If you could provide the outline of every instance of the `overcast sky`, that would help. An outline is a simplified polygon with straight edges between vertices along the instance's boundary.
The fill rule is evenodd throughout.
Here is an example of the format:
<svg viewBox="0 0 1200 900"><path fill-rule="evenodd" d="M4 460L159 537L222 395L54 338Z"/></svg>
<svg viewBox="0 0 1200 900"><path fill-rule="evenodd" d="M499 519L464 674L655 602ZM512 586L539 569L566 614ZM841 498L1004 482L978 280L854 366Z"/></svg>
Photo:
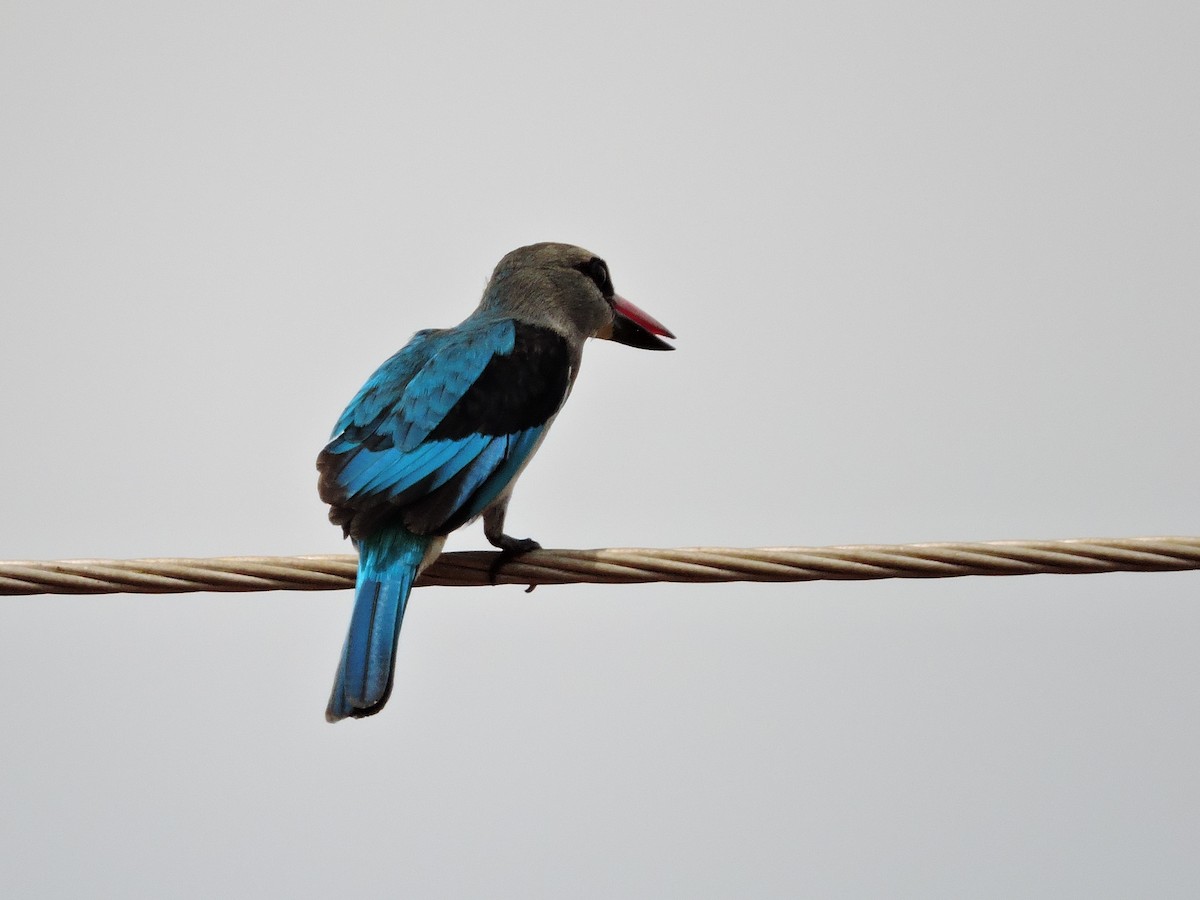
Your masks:
<svg viewBox="0 0 1200 900"><path fill-rule="evenodd" d="M1200 7L1179 3L510 3L20 2L0 1L0 411L0 559L349 553L316 495L314 459L335 419L368 374L419 328L456 324L472 310L491 268L506 251L539 239L578 242L608 259L617 289L679 334L673 355L595 343L566 410L515 493L509 531L552 547L805 545L1200 533L1196 386L1200 378ZM1200 574L1176 573L839 584L419 589L404 621L394 695L380 716L328 726L322 716L350 611L351 593L0 598L0 894L12 897L1194 897L1200 894ZM477 524L452 537L450 549L486 547Z"/></svg>

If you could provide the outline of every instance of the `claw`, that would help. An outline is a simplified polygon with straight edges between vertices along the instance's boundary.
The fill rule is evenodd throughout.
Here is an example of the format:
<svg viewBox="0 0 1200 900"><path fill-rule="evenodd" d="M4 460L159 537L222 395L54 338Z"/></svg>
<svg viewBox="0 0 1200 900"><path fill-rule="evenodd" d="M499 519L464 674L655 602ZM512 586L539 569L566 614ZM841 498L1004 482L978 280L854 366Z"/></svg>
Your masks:
<svg viewBox="0 0 1200 900"><path fill-rule="evenodd" d="M496 586L500 571L503 567L516 558L535 550L541 550L541 546L537 541L530 539L519 539L503 536L500 546L500 550L489 569L489 577L492 584ZM527 591L532 590L534 586L530 585Z"/></svg>

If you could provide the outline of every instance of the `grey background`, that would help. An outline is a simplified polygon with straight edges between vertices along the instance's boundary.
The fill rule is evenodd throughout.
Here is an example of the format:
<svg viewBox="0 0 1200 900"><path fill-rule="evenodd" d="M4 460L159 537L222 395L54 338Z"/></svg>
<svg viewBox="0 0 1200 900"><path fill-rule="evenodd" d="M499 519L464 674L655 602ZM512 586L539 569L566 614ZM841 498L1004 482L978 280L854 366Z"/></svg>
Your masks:
<svg viewBox="0 0 1200 900"><path fill-rule="evenodd" d="M551 546L787 545L1196 533L1200 203L1200 16L1194 3L431 4L34 2L0 3L1 558L345 552L315 494L314 458L336 416L369 372L419 328L459 322L502 253L532 240L576 241L609 259L618 289L679 333L674 355L594 344L571 402L515 495L510 526ZM1198 576L1188 573L846 584L419 590L405 620L395 695L382 716L331 728L321 716L349 613L350 594L0 599L0 891L6 896L800 897L1194 897L1200 890ZM484 545L476 525L453 538L450 549Z"/></svg>

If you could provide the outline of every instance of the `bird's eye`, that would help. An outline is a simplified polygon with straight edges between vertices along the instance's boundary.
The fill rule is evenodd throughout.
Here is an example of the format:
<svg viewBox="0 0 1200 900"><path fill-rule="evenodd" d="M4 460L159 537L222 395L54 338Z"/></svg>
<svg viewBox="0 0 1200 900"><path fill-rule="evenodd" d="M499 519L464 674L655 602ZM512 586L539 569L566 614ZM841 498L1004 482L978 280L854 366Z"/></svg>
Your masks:
<svg viewBox="0 0 1200 900"><path fill-rule="evenodd" d="M606 299L612 297L614 290L607 267L603 260L594 257L589 260L576 266L579 271L593 281Z"/></svg>

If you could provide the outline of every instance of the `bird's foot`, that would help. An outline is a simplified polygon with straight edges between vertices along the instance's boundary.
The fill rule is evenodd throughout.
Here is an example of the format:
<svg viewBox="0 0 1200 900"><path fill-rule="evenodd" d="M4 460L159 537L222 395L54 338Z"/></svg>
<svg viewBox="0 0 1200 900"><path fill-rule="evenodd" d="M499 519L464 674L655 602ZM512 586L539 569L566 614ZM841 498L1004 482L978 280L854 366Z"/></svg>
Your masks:
<svg viewBox="0 0 1200 900"><path fill-rule="evenodd" d="M510 562L519 557L532 551L542 549L541 545L536 541L528 538L520 539L502 535L499 540L493 543L501 549L489 569L490 580L493 585L497 584L497 580L501 569ZM529 585L526 592L532 591L536 585Z"/></svg>

